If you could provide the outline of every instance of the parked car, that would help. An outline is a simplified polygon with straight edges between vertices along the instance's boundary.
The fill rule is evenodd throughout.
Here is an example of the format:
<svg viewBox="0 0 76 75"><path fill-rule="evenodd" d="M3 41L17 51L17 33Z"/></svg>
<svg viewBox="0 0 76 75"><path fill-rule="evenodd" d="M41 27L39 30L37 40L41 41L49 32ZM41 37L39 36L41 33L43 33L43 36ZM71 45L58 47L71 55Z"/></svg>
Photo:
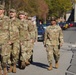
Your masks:
<svg viewBox="0 0 76 75"><path fill-rule="evenodd" d="M76 27L76 22L70 22L70 27Z"/></svg>
<svg viewBox="0 0 76 75"><path fill-rule="evenodd" d="M68 26L73 27L74 25L74 23L72 22L68 24L70 25Z"/></svg>
<svg viewBox="0 0 76 75"><path fill-rule="evenodd" d="M69 24L66 22L60 22L59 25L63 30L69 28Z"/></svg>
<svg viewBox="0 0 76 75"><path fill-rule="evenodd" d="M69 27L73 27L74 26L74 22L71 22L67 21L67 22L69 26Z"/></svg>
<svg viewBox="0 0 76 75"><path fill-rule="evenodd" d="M38 27L37 25L38 35L38 41L43 41L44 40L44 36L45 30L43 26L44 25L39 25Z"/></svg>
<svg viewBox="0 0 76 75"><path fill-rule="evenodd" d="M51 24L42 24L44 29L47 29L45 28Z"/></svg>
<svg viewBox="0 0 76 75"><path fill-rule="evenodd" d="M76 27L76 23L75 21L73 26Z"/></svg>
<svg viewBox="0 0 76 75"><path fill-rule="evenodd" d="M70 21L66 22L69 24L69 27L76 27L76 22L71 21L69 22Z"/></svg>
<svg viewBox="0 0 76 75"><path fill-rule="evenodd" d="M39 41L43 41L44 39L44 35L46 28L46 27L50 25L49 23L45 24L37 24L38 35L38 39Z"/></svg>

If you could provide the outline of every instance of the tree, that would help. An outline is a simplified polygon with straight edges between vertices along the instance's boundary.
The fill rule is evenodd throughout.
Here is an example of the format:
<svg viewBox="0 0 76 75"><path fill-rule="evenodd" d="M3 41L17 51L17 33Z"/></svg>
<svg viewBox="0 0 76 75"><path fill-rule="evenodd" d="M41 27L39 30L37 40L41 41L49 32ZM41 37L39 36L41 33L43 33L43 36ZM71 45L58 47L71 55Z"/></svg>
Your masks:
<svg viewBox="0 0 76 75"><path fill-rule="evenodd" d="M44 19L45 20L48 14L48 16L54 16L59 17L63 15L63 14L69 10L71 10L72 6L72 0L3 0L1 1L5 1L6 5L5 3L6 7L6 10L9 10L11 7L16 9L17 11L22 10L23 10L29 13L30 16L34 16L35 15L39 17L40 18Z"/></svg>
<svg viewBox="0 0 76 75"><path fill-rule="evenodd" d="M68 12L66 11L71 10L72 6L72 4L71 0L45 0L49 7L49 16L58 16L58 17L63 15L63 13Z"/></svg>
<svg viewBox="0 0 76 75"><path fill-rule="evenodd" d="M43 18L45 21L48 11L48 7L45 1L43 0L5 0L8 2L6 2L9 6L6 7L9 8L11 7L16 9L17 11L22 10L23 10L29 13L30 17L31 16L37 15L39 18Z"/></svg>
<svg viewBox="0 0 76 75"><path fill-rule="evenodd" d="M38 0L38 13L39 17L42 17L45 21L48 13L49 8L48 10L48 6L44 0Z"/></svg>

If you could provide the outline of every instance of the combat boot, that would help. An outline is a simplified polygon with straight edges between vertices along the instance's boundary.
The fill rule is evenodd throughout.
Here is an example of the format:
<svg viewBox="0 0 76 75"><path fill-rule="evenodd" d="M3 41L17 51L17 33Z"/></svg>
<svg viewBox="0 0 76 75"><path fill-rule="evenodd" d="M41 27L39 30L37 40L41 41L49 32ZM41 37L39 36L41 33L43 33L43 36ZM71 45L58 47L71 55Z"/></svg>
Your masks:
<svg viewBox="0 0 76 75"><path fill-rule="evenodd" d="M13 66L11 64L10 67L8 71L8 73L11 73L13 70Z"/></svg>
<svg viewBox="0 0 76 75"><path fill-rule="evenodd" d="M13 67L13 71L11 72L16 73L16 64L14 64Z"/></svg>
<svg viewBox="0 0 76 75"><path fill-rule="evenodd" d="M26 66L25 61L22 61L21 64L21 69L25 69Z"/></svg>
<svg viewBox="0 0 76 75"><path fill-rule="evenodd" d="M0 75L2 75L2 70L0 68Z"/></svg>
<svg viewBox="0 0 76 75"><path fill-rule="evenodd" d="M57 69L59 67L59 63L57 61L55 64L55 68Z"/></svg>
<svg viewBox="0 0 76 75"><path fill-rule="evenodd" d="M26 66L27 65L30 65L30 62L29 61L25 61Z"/></svg>
<svg viewBox="0 0 76 75"><path fill-rule="evenodd" d="M52 70L52 65L51 63L48 69L48 70Z"/></svg>
<svg viewBox="0 0 76 75"><path fill-rule="evenodd" d="M3 71L3 75L8 75L7 72L7 68L4 68Z"/></svg>

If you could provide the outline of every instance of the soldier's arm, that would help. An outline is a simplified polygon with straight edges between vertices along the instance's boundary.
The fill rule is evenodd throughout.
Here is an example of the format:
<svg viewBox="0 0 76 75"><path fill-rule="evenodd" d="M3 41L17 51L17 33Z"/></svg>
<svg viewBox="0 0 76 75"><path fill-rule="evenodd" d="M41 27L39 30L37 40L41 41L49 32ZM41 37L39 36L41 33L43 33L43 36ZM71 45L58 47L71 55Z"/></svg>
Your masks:
<svg viewBox="0 0 76 75"><path fill-rule="evenodd" d="M45 30L44 39L44 43L43 41L45 47L46 44L47 36L47 29Z"/></svg>
<svg viewBox="0 0 76 75"><path fill-rule="evenodd" d="M21 43L22 38L21 37L20 32L22 28L22 22L20 20L18 28L19 32L19 40Z"/></svg>
<svg viewBox="0 0 76 75"><path fill-rule="evenodd" d="M35 35L34 37L35 33L35 29L34 26L32 22L28 22L28 28L31 40L34 41L35 39Z"/></svg>
<svg viewBox="0 0 76 75"><path fill-rule="evenodd" d="M64 41L63 40L63 33L61 27L59 30L59 39L60 45L62 45Z"/></svg>
<svg viewBox="0 0 76 75"><path fill-rule="evenodd" d="M11 20L9 23L9 44L12 44L11 37L12 30L11 25Z"/></svg>
<svg viewBox="0 0 76 75"><path fill-rule="evenodd" d="M8 27L8 44L10 44L10 23L11 25L9 17L5 16L5 18L4 18L6 23L6 27Z"/></svg>

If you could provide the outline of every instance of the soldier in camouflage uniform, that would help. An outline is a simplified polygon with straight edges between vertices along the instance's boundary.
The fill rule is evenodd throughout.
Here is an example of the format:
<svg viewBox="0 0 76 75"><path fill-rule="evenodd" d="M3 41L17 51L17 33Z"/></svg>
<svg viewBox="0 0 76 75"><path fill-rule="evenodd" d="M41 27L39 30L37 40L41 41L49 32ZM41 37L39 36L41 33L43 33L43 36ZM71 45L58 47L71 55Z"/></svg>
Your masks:
<svg viewBox="0 0 76 75"><path fill-rule="evenodd" d="M21 68L25 68L26 65L30 64L28 60L29 59L28 55L31 51L29 50L32 50L28 48L31 48L31 44L30 44L33 40L33 38L31 36L31 32L35 31L34 30L32 25L26 20L25 19L25 15L24 11L20 11L19 13L19 17L22 23L21 22L20 31L20 38L21 50L21 54L20 58L21 62Z"/></svg>
<svg viewBox="0 0 76 75"><path fill-rule="evenodd" d="M32 23L30 24L33 25L34 31L31 32L31 35L33 39L33 42L31 44L31 49L30 47L31 51L28 55L30 63L31 62L33 62L33 51L34 43L37 42L37 36L38 34L36 25L32 19L32 17L28 17L28 22Z"/></svg>
<svg viewBox="0 0 76 75"><path fill-rule="evenodd" d="M53 19L52 18L51 25L47 27L45 33L44 44L46 48L47 54L47 58L50 65L48 69L48 70L52 70L52 60L54 55L55 63L55 67L58 68L58 62L60 57L60 53L59 50L61 45L62 47L63 41L63 34L61 29L57 24L56 26L56 21L57 20Z"/></svg>
<svg viewBox="0 0 76 75"><path fill-rule="evenodd" d="M28 54L28 58L30 62L33 62L33 50L34 44L37 40L37 32L38 34L36 24L34 24L33 20L32 22L32 17L28 17L28 13L26 11L25 13L25 20L29 22L33 27L34 30L31 32L31 37L33 38L33 42L29 43L31 45L29 49L30 52Z"/></svg>
<svg viewBox="0 0 76 75"><path fill-rule="evenodd" d="M16 65L19 58L19 52L20 48L19 43L19 32L20 20L16 18L16 10L14 9L10 9L9 14L11 21L10 19L11 24L10 29L10 42L12 47L11 56L12 60L11 58L11 63L10 67L9 72L13 72L16 73Z"/></svg>
<svg viewBox="0 0 76 75"><path fill-rule="evenodd" d="M9 39L10 39L9 36L9 24L10 26L9 18L6 16L4 16L4 6L2 5L0 5L0 53L1 57L0 61L1 59L0 64L0 75L2 75L1 71L3 67L3 75L7 75L7 63L10 64L11 62L10 61L10 57L11 49ZM1 65L2 65L2 66L1 67Z"/></svg>

